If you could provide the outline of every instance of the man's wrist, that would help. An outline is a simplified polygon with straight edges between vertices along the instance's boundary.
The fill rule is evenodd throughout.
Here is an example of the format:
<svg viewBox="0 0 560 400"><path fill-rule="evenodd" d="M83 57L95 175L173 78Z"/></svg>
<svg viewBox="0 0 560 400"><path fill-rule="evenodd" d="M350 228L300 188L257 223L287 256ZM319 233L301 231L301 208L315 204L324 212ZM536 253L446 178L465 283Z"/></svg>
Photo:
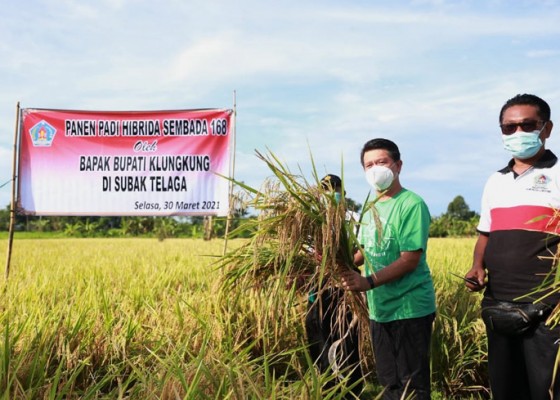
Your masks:
<svg viewBox="0 0 560 400"><path fill-rule="evenodd" d="M368 275L367 274L366 279L369 285L369 288L370 290L374 288L375 286L375 282L372 275Z"/></svg>

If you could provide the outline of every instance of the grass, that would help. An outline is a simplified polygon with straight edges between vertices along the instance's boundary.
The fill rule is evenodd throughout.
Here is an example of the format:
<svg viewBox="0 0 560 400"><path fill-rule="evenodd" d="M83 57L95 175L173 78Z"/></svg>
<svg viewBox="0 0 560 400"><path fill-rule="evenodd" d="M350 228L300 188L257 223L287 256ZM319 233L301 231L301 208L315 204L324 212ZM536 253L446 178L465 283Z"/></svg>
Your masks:
<svg viewBox="0 0 560 400"><path fill-rule="evenodd" d="M249 291L240 296L218 290L223 273L213 265L222 252L224 242L184 239L27 239L15 236L9 282L1 281L3 288L0 313L0 399L286 399L327 399L330 394L321 392L322 383L330 377L317 375L306 352L302 321L305 308L302 299L286 304ZM478 314L479 295L467 292L462 284L447 272L452 271L462 274L469 268L474 239L430 239L427 259L433 272L438 302L438 316L435 323L432 363L434 398L486 398L485 340ZM373 399L380 391L371 372L366 394ZM6 260L7 239L0 241L0 259ZM233 239L228 246L238 247L242 242ZM340 397L333 392L331 398Z"/></svg>

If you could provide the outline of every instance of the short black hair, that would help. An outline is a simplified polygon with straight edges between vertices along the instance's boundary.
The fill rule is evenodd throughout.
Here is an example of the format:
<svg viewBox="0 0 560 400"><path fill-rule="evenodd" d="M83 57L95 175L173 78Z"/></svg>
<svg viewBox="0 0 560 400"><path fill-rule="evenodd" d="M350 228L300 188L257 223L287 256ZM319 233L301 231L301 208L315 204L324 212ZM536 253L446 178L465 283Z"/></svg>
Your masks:
<svg viewBox="0 0 560 400"><path fill-rule="evenodd" d="M549 106L546 101L535 95L529 94L518 94L507 101L503 106L500 112L499 117L499 122L501 125L502 121L504 112L509 108L513 106L520 105L528 105L533 106L537 108L537 112L540 119L545 122L550 120L551 111Z"/></svg>
<svg viewBox="0 0 560 400"><path fill-rule="evenodd" d="M342 181L340 177L336 175L332 174L327 175L321 179L321 185L323 189L328 190L333 190L342 189Z"/></svg>
<svg viewBox="0 0 560 400"><path fill-rule="evenodd" d="M390 140L382 138L376 138L372 139L365 143L361 151L361 155L360 160L363 167L364 165L364 154L369 151L378 149L385 150L388 152L392 160L396 162L400 160L400 152L398 147L395 143Z"/></svg>

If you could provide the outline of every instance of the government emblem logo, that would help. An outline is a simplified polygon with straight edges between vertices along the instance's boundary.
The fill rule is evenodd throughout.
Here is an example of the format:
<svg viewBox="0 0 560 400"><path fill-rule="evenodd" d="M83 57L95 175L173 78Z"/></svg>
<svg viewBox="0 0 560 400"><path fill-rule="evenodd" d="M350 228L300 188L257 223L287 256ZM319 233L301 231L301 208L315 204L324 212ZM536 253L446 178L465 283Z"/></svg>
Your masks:
<svg viewBox="0 0 560 400"><path fill-rule="evenodd" d="M551 178L543 174L540 174L536 176L535 177L533 181L533 185L529 190L541 192L550 192L550 190L548 187L549 182L550 184Z"/></svg>
<svg viewBox="0 0 560 400"><path fill-rule="evenodd" d="M28 130L34 147L50 147L54 139L56 133L56 129L46 121L42 120Z"/></svg>
<svg viewBox="0 0 560 400"><path fill-rule="evenodd" d="M534 184L538 186L542 186L547 184L549 182L550 178L543 174L539 175L535 178Z"/></svg>

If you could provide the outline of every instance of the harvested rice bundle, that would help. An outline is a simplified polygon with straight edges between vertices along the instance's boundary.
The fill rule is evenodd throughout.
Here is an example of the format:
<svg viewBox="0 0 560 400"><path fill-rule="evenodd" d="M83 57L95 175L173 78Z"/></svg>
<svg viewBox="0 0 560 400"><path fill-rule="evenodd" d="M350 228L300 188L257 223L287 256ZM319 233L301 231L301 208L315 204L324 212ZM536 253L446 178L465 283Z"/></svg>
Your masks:
<svg viewBox="0 0 560 400"><path fill-rule="evenodd" d="M353 254L360 248L356 235L360 221L347 220L344 195L338 203L332 191L322 189L317 173L313 170L314 181L310 183L303 176L291 173L272 153L267 155L257 152L257 157L264 162L274 175L265 182L259 191L239 182L235 182L252 196L247 205L258 211L258 218L249 220L237 229L244 230L250 229L255 233L247 243L224 256L219 264L225 271L221 291L227 293L255 290L263 292L272 301L293 303L295 295L306 295L313 290L318 290L318 298L325 288L338 286L341 271L354 267ZM348 308L367 325L368 318L367 309L363 295L351 292L345 292L342 300L341 314ZM340 317L339 329L346 330L346 320ZM371 202L367 207L374 207Z"/></svg>

